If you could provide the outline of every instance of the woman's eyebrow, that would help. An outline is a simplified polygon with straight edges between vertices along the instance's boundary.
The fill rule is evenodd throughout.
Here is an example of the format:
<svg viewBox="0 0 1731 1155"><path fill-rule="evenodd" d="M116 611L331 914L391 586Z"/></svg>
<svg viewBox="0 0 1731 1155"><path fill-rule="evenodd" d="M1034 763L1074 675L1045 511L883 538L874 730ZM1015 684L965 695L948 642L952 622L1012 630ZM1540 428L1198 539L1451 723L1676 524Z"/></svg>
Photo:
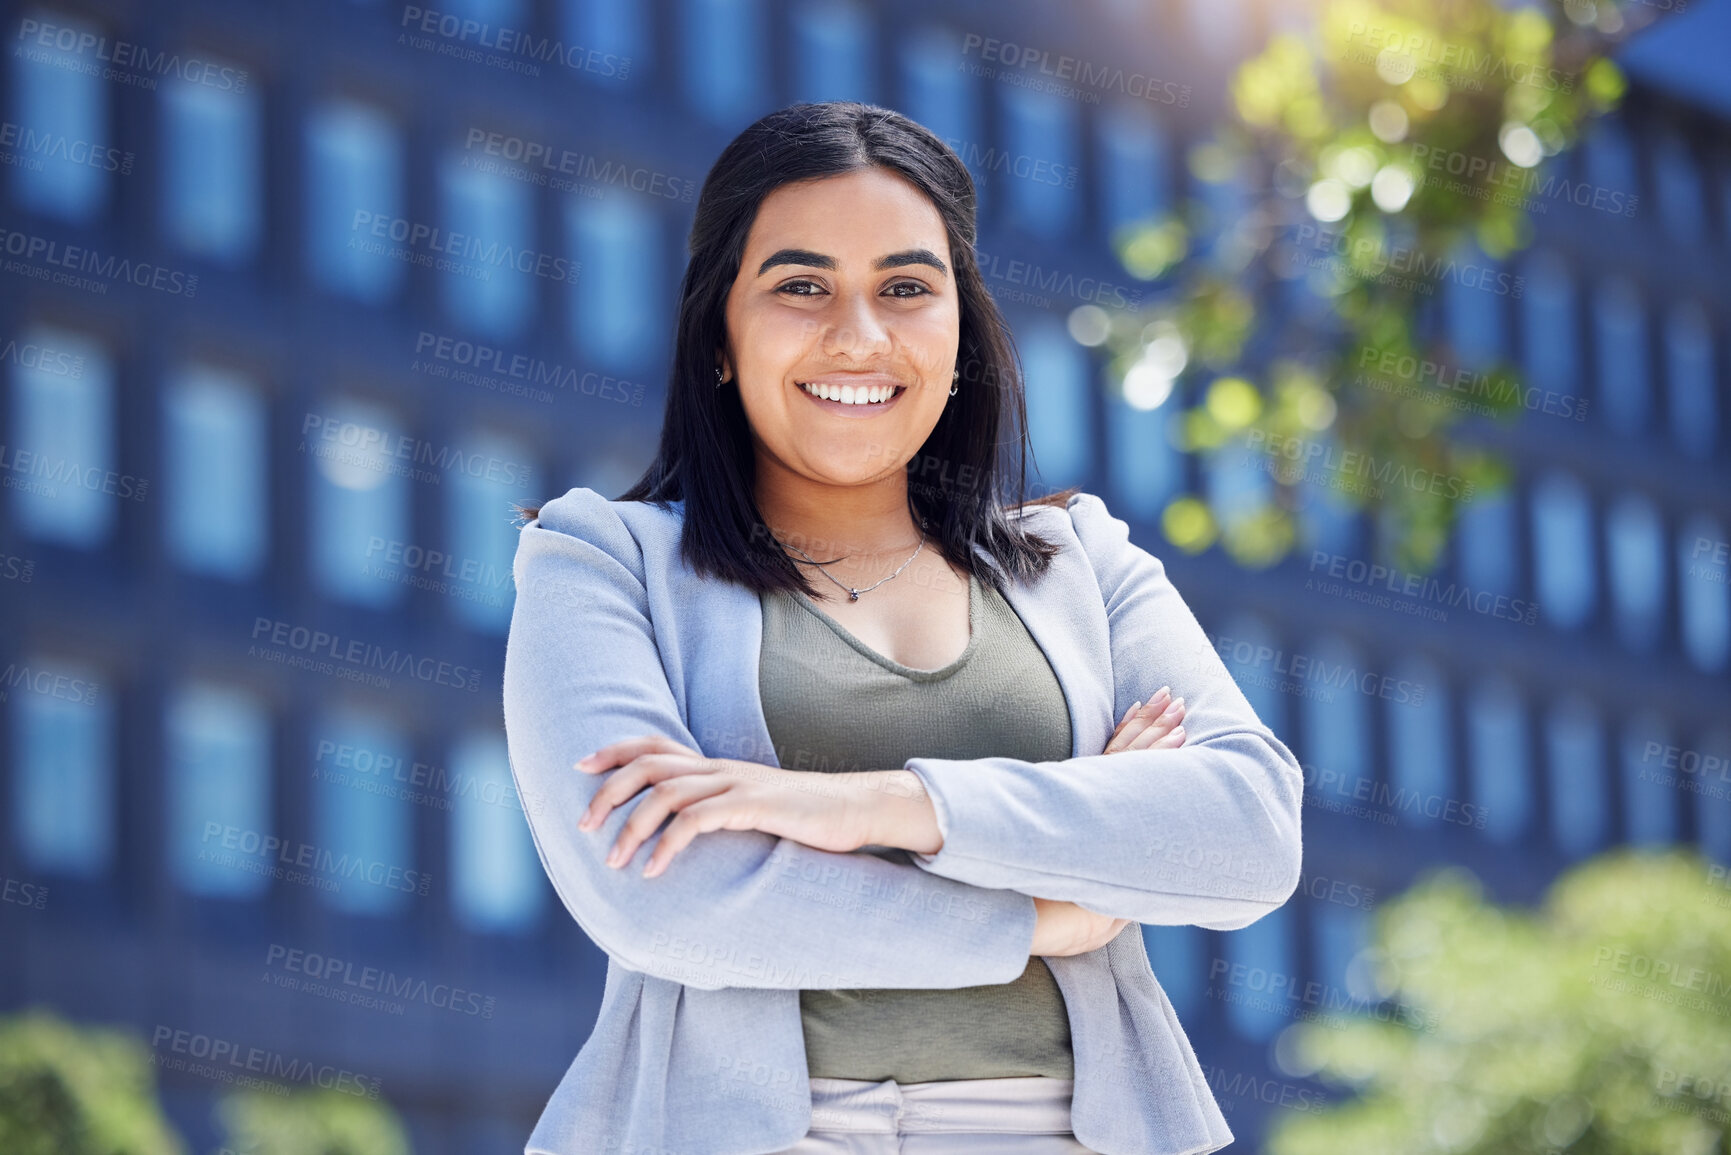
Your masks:
<svg viewBox="0 0 1731 1155"><path fill-rule="evenodd" d="M774 253L763 262L759 270L759 277L777 265L799 265L827 269L835 269L834 258L810 250L786 248ZM943 261L929 249L917 248L890 254L880 258L872 264L875 271L917 264L929 265L946 276L949 272Z"/></svg>

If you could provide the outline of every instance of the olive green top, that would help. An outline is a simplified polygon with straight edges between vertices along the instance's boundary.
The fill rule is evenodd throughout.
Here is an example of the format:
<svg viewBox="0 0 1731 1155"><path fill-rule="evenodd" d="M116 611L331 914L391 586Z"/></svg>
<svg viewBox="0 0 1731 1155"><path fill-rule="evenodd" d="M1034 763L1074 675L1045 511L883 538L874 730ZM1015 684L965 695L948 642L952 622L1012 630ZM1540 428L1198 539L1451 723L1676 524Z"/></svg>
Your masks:
<svg viewBox="0 0 1731 1155"><path fill-rule="evenodd" d="M1067 703L1054 671L1012 607L989 585L969 576L970 638L961 656L938 670L918 670L894 661L866 646L804 594L778 591L762 595L763 633L759 679L763 713L781 765L787 769L829 773L902 767L913 756L954 759L1006 756L1034 762L1070 758L1072 735ZM948 989L801 990L800 1000L809 1076L902 1083L1029 1076L1074 1077L1069 1021L1061 992L1044 960L1032 956L1022 975L1011 983ZM903 849L872 846L859 851L911 863ZM895 934L895 925L861 926L861 933Z"/></svg>

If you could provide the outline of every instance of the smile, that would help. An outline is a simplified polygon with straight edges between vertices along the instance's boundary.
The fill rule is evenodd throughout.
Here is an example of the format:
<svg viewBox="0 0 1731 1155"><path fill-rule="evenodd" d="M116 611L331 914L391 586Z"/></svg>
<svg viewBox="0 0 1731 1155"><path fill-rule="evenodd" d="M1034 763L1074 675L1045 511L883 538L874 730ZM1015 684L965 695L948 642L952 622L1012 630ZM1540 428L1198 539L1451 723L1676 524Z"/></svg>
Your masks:
<svg viewBox="0 0 1731 1155"><path fill-rule="evenodd" d="M892 400L905 390L905 386L874 385L858 387L847 385L838 386L824 383L800 383L801 390L815 398L851 405L863 405L880 404Z"/></svg>

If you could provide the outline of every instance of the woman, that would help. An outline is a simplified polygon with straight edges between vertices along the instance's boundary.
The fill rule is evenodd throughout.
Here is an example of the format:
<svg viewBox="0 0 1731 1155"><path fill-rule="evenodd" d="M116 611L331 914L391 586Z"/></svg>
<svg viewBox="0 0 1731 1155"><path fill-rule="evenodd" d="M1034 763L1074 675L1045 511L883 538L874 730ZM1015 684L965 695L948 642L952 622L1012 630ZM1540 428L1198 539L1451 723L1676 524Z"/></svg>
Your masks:
<svg viewBox="0 0 1731 1155"><path fill-rule="evenodd" d="M885 108L828 102L765 116L728 146L705 181L693 226L661 447L645 476L616 502L581 487L525 513L503 683L510 758L543 865L567 909L610 957L598 1022L531 1135L528 1152L711 1155L840 1152L1207 1153L1232 1138L1143 948L1138 922L1238 929L1281 905L1298 885L1302 775L1292 752L1261 724L1156 559L1091 495L1068 492L1034 503L1008 499L998 445L1008 431L1026 449L1021 381L1011 340L975 265L974 189L964 165L929 131Z"/></svg>

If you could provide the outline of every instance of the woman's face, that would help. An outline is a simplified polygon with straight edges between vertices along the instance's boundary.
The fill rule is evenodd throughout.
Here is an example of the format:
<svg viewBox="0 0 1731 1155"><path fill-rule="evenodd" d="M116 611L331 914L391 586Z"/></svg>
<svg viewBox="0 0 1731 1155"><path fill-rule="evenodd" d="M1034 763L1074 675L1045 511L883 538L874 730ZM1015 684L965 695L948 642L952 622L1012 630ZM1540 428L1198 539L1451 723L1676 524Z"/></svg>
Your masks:
<svg viewBox="0 0 1731 1155"><path fill-rule="evenodd" d="M940 213L918 188L888 170L872 167L843 175L781 186L765 198L748 233L740 269L725 304L728 349L722 352L722 371L738 386L756 446L759 479L777 468L826 485L856 485L874 482L903 469L934 428L948 399L959 348L960 322L952 256ZM830 400L814 395L807 385L819 385Z"/></svg>

